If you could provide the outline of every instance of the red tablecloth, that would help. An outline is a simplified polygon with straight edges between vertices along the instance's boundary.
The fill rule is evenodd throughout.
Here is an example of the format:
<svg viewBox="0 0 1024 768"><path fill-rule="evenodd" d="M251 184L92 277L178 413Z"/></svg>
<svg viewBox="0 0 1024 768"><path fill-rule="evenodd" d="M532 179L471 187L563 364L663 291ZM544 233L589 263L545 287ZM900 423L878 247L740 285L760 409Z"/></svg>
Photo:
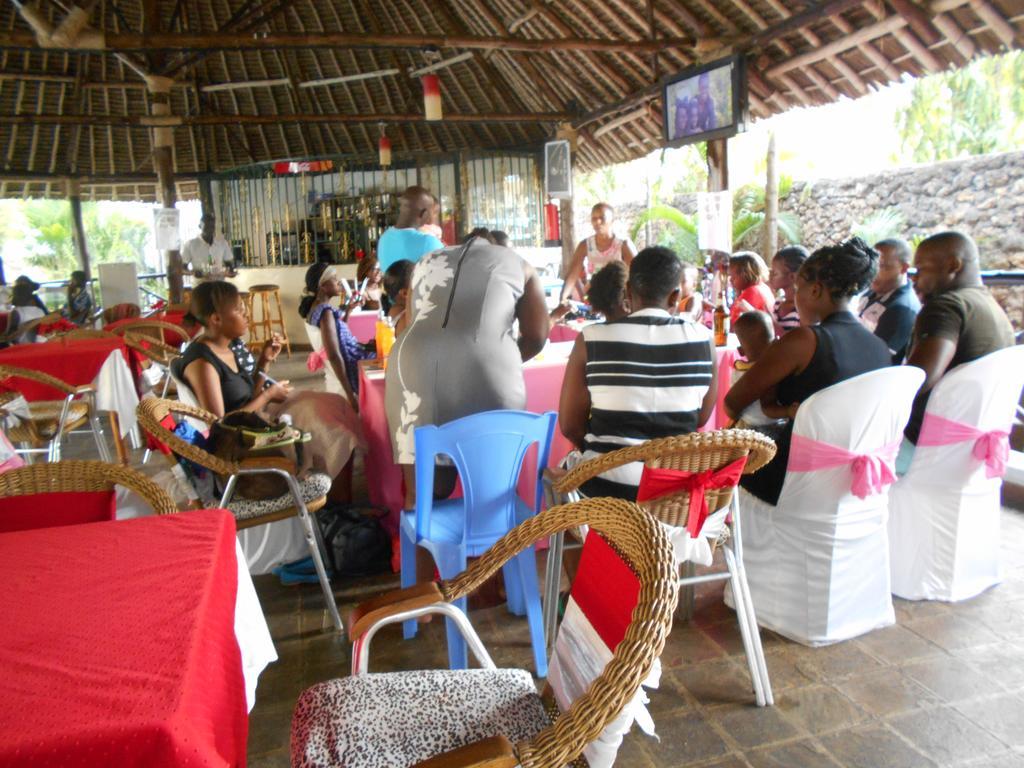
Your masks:
<svg viewBox="0 0 1024 768"><path fill-rule="evenodd" d="M239 648L234 629L237 577L234 521L227 512L217 510L0 534L0 561L6 565L3 630L0 643L0 766L188 766L233 766L245 764L247 732L246 699Z"/></svg>
<svg viewBox="0 0 1024 768"><path fill-rule="evenodd" d="M114 350L122 351L136 382L141 372L141 361L138 353L128 348L121 339L108 338L67 340L59 338L45 343L16 345L0 351L0 364L29 369L50 374L73 386L87 385L93 382L104 363ZM18 379L13 388L21 392L31 401L63 399L63 393L50 387L33 382Z"/></svg>

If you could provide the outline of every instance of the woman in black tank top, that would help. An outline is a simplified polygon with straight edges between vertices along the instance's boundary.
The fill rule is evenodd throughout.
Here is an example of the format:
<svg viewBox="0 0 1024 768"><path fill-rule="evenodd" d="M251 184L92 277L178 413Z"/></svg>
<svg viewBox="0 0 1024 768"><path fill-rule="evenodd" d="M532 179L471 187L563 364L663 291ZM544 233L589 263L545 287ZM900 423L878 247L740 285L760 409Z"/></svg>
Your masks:
<svg viewBox="0 0 1024 768"><path fill-rule="evenodd" d="M783 485L788 460L793 418L800 403L815 392L852 377L890 365L891 357L885 343L861 325L849 309L849 301L868 286L877 271L878 253L859 238L855 237L836 246L825 247L814 252L801 267L796 279L795 300L802 325L772 344L762 358L738 381L725 398L726 412L734 420L752 402L759 400L768 413L784 409L790 420L773 435L778 447L776 457L758 472L742 477L741 486L767 503L776 504Z"/></svg>

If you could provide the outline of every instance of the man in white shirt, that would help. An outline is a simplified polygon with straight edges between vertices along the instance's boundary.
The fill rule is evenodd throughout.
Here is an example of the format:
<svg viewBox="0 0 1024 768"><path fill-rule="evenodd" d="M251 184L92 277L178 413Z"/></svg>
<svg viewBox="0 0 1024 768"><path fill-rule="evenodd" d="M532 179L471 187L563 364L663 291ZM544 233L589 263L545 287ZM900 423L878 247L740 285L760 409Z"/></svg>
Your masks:
<svg viewBox="0 0 1024 768"><path fill-rule="evenodd" d="M232 248L222 235L216 232L216 221L214 213L203 213L200 223L201 229L199 236L187 242L182 251L182 261L187 271L186 274L192 274L198 282L204 280L217 280L235 276Z"/></svg>

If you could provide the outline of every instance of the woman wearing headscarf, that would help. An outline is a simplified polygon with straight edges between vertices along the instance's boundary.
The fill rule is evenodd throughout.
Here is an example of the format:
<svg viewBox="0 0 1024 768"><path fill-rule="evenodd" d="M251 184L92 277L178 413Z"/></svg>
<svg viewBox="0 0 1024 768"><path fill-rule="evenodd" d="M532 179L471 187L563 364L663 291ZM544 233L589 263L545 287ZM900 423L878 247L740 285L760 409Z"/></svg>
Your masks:
<svg viewBox="0 0 1024 768"><path fill-rule="evenodd" d="M344 310L333 307L331 301L342 294L341 284L335 268L321 261L310 266L305 275L305 288L299 307L299 313L309 325L319 329L325 364L328 370L327 391L344 396L353 410L358 412L358 361L373 356L353 335L346 322L353 306L360 299L355 295Z"/></svg>

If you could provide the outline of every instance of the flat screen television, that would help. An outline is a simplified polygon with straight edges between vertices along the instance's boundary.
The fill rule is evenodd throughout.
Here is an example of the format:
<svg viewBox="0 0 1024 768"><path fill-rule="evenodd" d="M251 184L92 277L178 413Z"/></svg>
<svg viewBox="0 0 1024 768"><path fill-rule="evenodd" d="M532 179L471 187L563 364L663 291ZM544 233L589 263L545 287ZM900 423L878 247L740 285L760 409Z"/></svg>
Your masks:
<svg viewBox="0 0 1024 768"><path fill-rule="evenodd" d="M728 137L745 130L747 99L744 57L735 55L730 57L689 68L665 80L663 86L663 100L664 110L663 131L666 146L676 147L697 142Z"/></svg>

